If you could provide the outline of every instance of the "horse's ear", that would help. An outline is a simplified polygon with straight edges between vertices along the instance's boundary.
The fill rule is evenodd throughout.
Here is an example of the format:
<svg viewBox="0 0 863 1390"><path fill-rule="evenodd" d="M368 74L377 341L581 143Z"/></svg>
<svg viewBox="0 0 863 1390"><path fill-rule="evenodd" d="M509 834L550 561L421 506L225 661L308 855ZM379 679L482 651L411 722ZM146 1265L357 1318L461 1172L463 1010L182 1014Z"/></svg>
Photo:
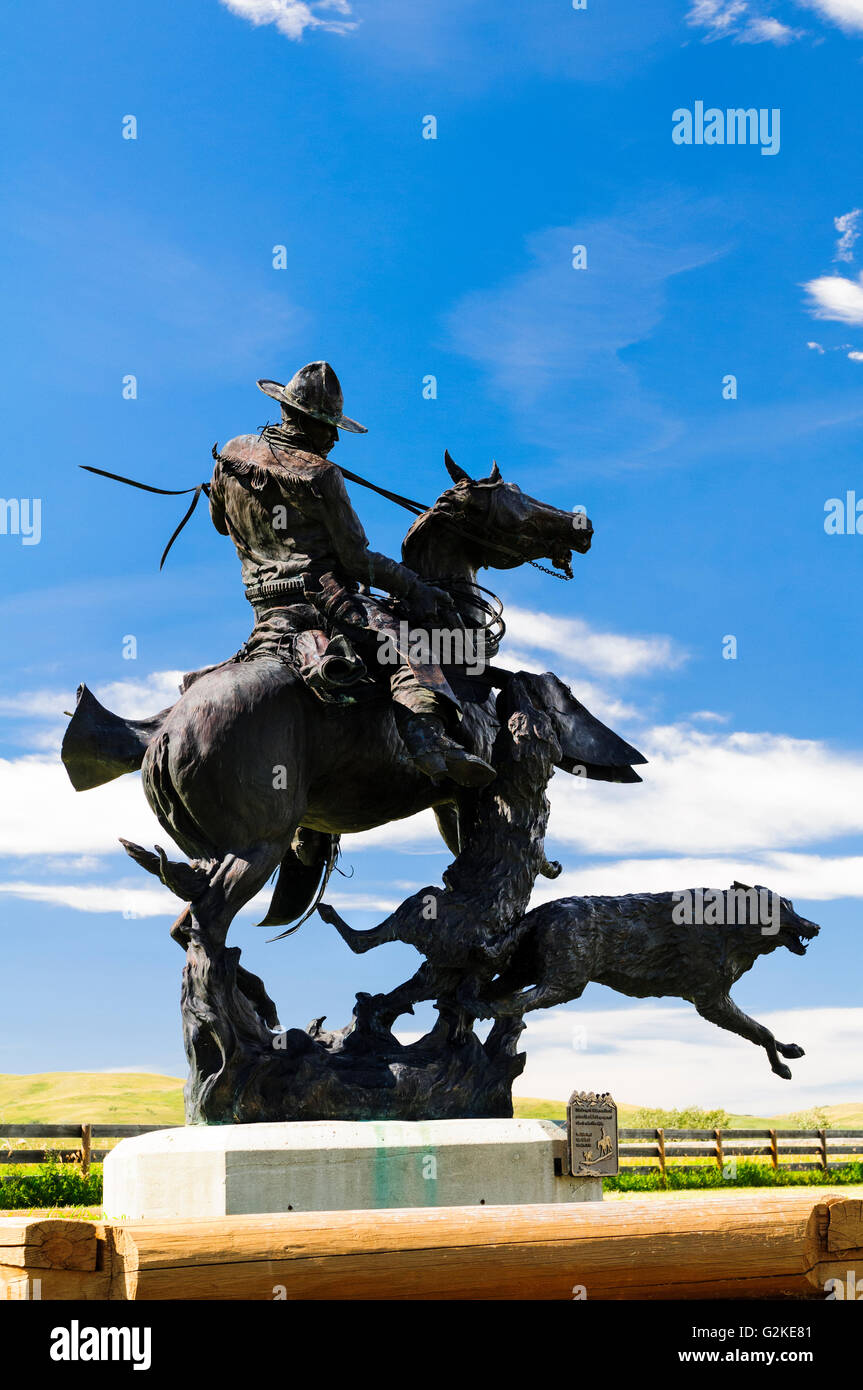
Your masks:
<svg viewBox="0 0 863 1390"><path fill-rule="evenodd" d="M454 461L447 450L445 453L445 466L450 476L455 483L472 481L467 473L458 465Z"/></svg>
<svg viewBox="0 0 863 1390"><path fill-rule="evenodd" d="M497 483L502 481L502 476L496 461L493 461L493 466L492 471L489 477L489 481L493 483Z"/></svg>

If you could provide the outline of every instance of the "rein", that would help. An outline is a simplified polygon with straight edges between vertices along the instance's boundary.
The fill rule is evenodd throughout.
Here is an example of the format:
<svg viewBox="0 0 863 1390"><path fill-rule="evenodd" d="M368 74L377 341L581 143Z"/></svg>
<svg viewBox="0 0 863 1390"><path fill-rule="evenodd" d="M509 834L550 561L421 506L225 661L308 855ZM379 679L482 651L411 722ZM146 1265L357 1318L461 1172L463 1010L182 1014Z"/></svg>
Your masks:
<svg viewBox="0 0 863 1390"><path fill-rule="evenodd" d="M526 562L519 552L503 543L478 534L440 512L435 513L433 508L376 484L345 468L339 464L335 464L344 478L368 489L409 511L417 518L426 514L432 514L464 539L471 540L483 547L517 560L521 564ZM202 494L209 496L209 484L204 482L187 489L171 490L157 487L87 465L78 465L85 471L155 494L172 496L194 494L190 505L165 546L159 565L160 572L175 541L193 515ZM569 581L571 576L546 567L537 561L528 560L529 565L556 578ZM272 449L267 435L272 433L278 442L278 427L266 426L261 429L261 435ZM213 459L219 460L217 442L212 449ZM493 593L477 585L484 593Z"/></svg>

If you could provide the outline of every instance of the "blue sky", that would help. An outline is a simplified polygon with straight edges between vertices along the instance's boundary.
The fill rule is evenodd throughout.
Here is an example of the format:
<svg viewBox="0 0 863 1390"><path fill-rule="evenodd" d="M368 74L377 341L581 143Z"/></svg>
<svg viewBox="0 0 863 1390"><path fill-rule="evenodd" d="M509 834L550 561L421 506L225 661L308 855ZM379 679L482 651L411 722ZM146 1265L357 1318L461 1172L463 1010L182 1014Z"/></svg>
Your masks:
<svg viewBox="0 0 863 1390"><path fill-rule="evenodd" d="M41 499L40 543L0 534L4 652L0 697L0 893L2 928L0 1071L138 1067L183 1074L177 999L181 956L166 934L177 904L115 849L117 837L159 840L135 778L75 797L56 758L63 717L82 678L119 712L145 715L170 701L178 673L232 654L249 631L236 558L200 511L159 575L157 559L182 507L80 473L83 462L170 487L190 487L209 475L211 443L261 426L269 404L253 384L324 356L338 369L350 413L370 432L341 440L337 460L429 501L444 487L443 448L475 474L497 459L506 477L559 506L586 505L597 531L568 586L529 570L490 578L509 606L511 663L558 671L589 706L651 757L641 788L554 781L550 850L566 864L558 892L674 889L741 878L778 887L824 927L808 957L767 958L737 987L737 1002L808 1048L790 1084L772 1077L762 1056L668 1004L637 1004L592 987L581 1004L530 1019L523 1093L565 1095L576 1083L647 1103L708 1102L774 1110L863 1097L858 947L863 858L860 587L863 535L825 533L825 503L863 489L863 266L859 126L863 17L860 0L762 6L731 0L572 8L563 0L507 8L484 0L293 5L290 0L153 0L144 8L35 2L7 17L3 289L4 498ZM323 1013L345 1023L355 991L394 984L415 966L415 953L397 945L355 960L316 918L291 940L268 947L246 914L234 935L293 1025ZM336 902L363 926L446 867L427 819L348 843ZM781 147L674 144L672 113L698 103L781 112ZM374 546L396 555L407 519L386 501L354 493ZM572 268L572 246L587 246L587 269ZM274 269L272 248L284 245L289 268ZM122 399L127 374L137 377L137 399ZM427 374L437 377L437 399L422 398ZM722 399L727 375L737 377L737 399ZM137 638L137 660L122 657L127 635ZM721 655L727 635L737 637L737 659Z"/></svg>

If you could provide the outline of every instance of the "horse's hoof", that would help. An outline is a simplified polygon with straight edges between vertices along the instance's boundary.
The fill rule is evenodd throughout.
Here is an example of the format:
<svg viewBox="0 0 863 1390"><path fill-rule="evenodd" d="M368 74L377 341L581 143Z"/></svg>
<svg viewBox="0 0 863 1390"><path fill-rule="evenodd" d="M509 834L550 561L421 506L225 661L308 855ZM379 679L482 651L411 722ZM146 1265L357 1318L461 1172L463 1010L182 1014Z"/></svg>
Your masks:
<svg viewBox="0 0 863 1390"><path fill-rule="evenodd" d="M805 1054L804 1048L796 1044L777 1044L777 1049L782 1056L786 1058L793 1059L802 1058Z"/></svg>
<svg viewBox="0 0 863 1390"><path fill-rule="evenodd" d="M792 1076L791 1069L783 1064L780 1063L772 1067L773 1072L783 1079L790 1080Z"/></svg>

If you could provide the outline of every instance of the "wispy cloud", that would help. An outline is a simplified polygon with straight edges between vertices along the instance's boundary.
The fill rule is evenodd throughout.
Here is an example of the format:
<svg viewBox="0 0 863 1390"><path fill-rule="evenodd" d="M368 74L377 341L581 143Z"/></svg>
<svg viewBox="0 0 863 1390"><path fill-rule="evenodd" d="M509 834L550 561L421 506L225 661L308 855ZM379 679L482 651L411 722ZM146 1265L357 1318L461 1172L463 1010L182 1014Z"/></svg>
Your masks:
<svg viewBox="0 0 863 1390"><path fill-rule="evenodd" d="M317 29L340 34L348 33L357 27L356 21L350 18L352 10L347 0L309 0L309 4L301 0L219 0L232 13L248 20L255 26L274 24L279 33L292 40L300 40L307 29Z"/></svg>
<svg viewBox="0 0 863 1390"><path fill-rule="evenodd" d="M747 0L695 0L686 16L687 25L704 31L702 42L709 43L728 38L737 43L752 44L771 43L782 47L801 37L802 33L774 18L752 8Z"/></svg>
<svg viewBox="0 0 863 1390"><path fill-rule="evenodd" d="M670 637L662 635L652 636L633 636L594 629L584 620L557 617L547 613L513 607L506 607L507 638L528 649L544 651L559 658L563 656L572 667L584 669L595 674L624 677L678 668L686 659L686 655Z"/></svg>
<svg viewBox="0 0 863 1390"><path fill-rule="evenodd" d="M677 438L681 428L675 416L641 384L637 370L623 357L624 350L648 338L663 318L669 280L719 256L714 227L708 225L708 206L674 196L627 208L623 213L570 226L548 228L528 238L526 267L494 288L469 293L448 316L447 325L454 350L475 361L488 375L490 392L523 423L525 433L535 442L537 421L542 419L542 436L553 447L557 437L579 452L584 468L587 455L635 463ZM587 267L573 268L573 247L586 246Z"/></svg>
<svg viewBox="0 0 863 1390"><path fill-rule="evenodd" d="M590 895L617 895L632 892L659 893L698 887L727 887L736 880L750 885L759 884L796 899L826 901L843 898L863 899L863 857L810 854L787 851L776 851L757 854L691 856L617 859L584 864L552 881L538 880L532 902L538 903L565 896Z"/></svg>
<svg viewBox="0 0 863 1390"><path fill-rule="evenodd" d="M165 887L149 887L137 888L123 884L98 884L46 883L19 879L0 882L0 894L21 899L88 913L121 915L129 919L160 917L176 918L182 910L183 902ZM338 908L387 914L398 906L398 897L363 893L350 894L328 889L327 900ZM263 917L272 895L272 888L262 891L241 909L239 915L243 917Z"/></svg>
<svg viewBox="0 0 863 1390"><path fill-rule="evenodd" d="M841 235L837 243L834 259L849 262L854 259L854 245L860 235L859 222L862 209L855 209L834 219L834 226Z"/></svg>

